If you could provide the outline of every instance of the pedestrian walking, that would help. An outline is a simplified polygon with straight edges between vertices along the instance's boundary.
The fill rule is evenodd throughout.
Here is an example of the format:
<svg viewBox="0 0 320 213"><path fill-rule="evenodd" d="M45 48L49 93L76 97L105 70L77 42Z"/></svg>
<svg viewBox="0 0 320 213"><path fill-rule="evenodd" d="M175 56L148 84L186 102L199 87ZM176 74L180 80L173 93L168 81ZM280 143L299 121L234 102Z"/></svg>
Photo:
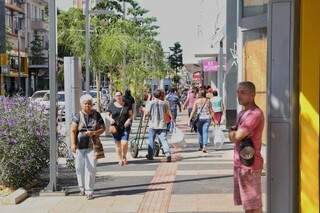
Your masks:
<svg viewBox="0 0 320 213"><path fill-rule="evenodd" d="M214 89L212 93L213 97L210 100L212 107L212 111L213 111L212 115L212 119L214 123L215 126L220 126L223 113L224 107L223 101L221 97L219 95L218 97L218 92L215 90Z"/></svg>
<svg viewBox="0 0 320 213"><path fill-rule="evenodd" d="M171 162L171 156L170 149L168 144L167 135L167 125L165 117L168 113L170 116L170 111L168 103L164 101L164 97L165 95L163 90L157 89L154 93L154 99L149 102L145 110L145 116L150 118L149 119L148 142L148 153L146 157L147 159L152 160L153 160L154 155L155 139L157 135L159 139L166 157L167 162Z"/></svg>
<svg viewBox="0 0 320 213"><path fill-rule="evenodd" d="M172 88L171 90L170 88L170 92L166 97L166 101L168 101L172 117L173 122L175 122L177 117L178 111L178 107L180 112L181 112L181 106L179 98L176 92L176 89Z"/></svg>
<svg viewBox="0 0 320 213"><path fill-rule="evenodd" d="M112 133L116 146L116 151L118 156L119 164L120 166L127 165L128 163L127 159L128 145L129 136L132 120L132 109L128 106L125 103L121 92L117 91L114 98L115 102L110 104L107 110L107 118L109 121L111 126L110 127L110 132Z"/></svg>
<svg viewBox="0 0 320 213"><path fill-rule="evenodd" d="M247 81L239 83L237 91L238 100L239 104L243 106L243 110L238 115L236 126L231 128L229 135L230 140L235 143L234 150L234 201L235 205L243 205L245 212L262 213L261 175L263 167L263 159L261 155L262 136L264 125L264 116L262 111L255 103L255 93L256 95L255 85L251 82Z"/></svg>
<svg viewBox="0 0 320 213"><path fill-rule="evenodd" d="M75 164L77 179L80 190L80 195L86 195L88 199L92 199L93 195L95 179L96 170L97 156L94 149L95 144L100 135L105 131L105 125L103 119L99 113L93 109L93 98L87 94L80 97L81 111L78 113L76 113L72 120L71 129L71 149L75 156Z"/></svg>
<svg viewBox="0 0 320 213"><path fill-rule="evenodd" d="M196 88L194 88L189 92L188 93L187 98L184 104L184 109L187 109L188 111L188 113L189 119L193 108L193 106L194 104L197 99L197 94L198 92Z"/></svg>
<svg viewBox="0 0 320 213"><path fill-rule="evenodd" d="M135 100L133 96L132 97L130 89L126 89L125 91L124 100L125 103L129 108L130 109L132 110L133 108L134 103L135 105Z"/></svg>
<svg viewBox="0 0 320 213"><path fill-rule="evenodd" d="M189 121L189 126L191 122L195 122L197 126L198 131L199 151L204 151L202 152L207 153L207 149L206 147L208 143L208 135L209 127L211 123L211 117L212 109L210 101L206 97L206 92L205 90L201 90L198 95L198 99L195 101L192 112L191 113ZM195 119L193 119L193 118L196 113Z"/></svg>
<svg viewBox="0 0 320 213"><path fill-rule="evenodd" d="M188 116L190 120L191 118L191 114L193 107L194 104L197 99L198 89L196 88L192 88L190 92L187 93L187 98L184 104L184 109L187 109L188 113ZM193 129L196 133L197 131L197 124L196 126L194 122L191 122L189 127L191 128L191 132L193 132Z"/></svg>

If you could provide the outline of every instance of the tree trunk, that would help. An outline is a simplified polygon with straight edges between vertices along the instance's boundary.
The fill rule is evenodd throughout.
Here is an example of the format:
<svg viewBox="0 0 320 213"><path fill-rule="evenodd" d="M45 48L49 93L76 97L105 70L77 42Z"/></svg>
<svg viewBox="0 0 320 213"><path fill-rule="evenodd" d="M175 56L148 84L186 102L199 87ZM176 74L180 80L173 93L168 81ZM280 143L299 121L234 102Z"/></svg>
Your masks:
<svg viewBox="0 0 320 213"><path fill-rule="evenodd" d="M96 85L97 95L97 111L100 112L101 112L101 108L100 89L101 80L100 77L101 79L101 74L99 72L95 72Z"/></svg>

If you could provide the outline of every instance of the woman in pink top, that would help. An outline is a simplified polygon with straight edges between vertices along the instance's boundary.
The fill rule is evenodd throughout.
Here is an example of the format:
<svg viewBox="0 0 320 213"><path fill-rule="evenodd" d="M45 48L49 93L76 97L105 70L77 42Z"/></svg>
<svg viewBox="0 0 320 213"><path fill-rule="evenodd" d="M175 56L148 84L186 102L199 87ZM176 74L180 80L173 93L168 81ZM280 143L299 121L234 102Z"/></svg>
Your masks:
<svg viewBox="0 0 320 213"><path fill-rule="evenodd" d="M188 108L186 109L188 109L188 113L189 119L193 108L193 106L197 98L197 94L198 92L196 88L195 88L190 91L192 92L189 92L186 100L184 104L184 109Z"/></svg>

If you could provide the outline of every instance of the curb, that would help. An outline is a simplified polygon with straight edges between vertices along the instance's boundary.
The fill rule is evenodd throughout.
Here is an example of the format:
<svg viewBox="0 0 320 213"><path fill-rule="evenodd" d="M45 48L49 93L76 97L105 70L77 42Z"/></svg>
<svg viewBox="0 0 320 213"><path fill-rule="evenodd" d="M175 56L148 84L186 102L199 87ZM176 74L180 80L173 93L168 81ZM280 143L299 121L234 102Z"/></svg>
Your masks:
<svg viewBox="0 0 320 213"><path fill-rule="evenodd" d="M28 194L26 190L22 188L20 188L18 189L7 196L1 199L1 204L6 205L15 205L20 203L25 200L28 196Z"/></svg>

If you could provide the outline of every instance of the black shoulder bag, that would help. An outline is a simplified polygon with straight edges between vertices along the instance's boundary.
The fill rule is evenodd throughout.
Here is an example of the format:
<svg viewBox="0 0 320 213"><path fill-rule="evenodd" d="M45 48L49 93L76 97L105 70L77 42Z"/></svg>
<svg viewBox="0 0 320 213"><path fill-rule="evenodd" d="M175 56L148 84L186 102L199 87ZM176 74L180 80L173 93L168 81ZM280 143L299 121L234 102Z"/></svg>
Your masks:
<svg viewBox="0 0 320 213"><path fill-rule="evenodd" d="M240 161L242 164L249 167L253 165L254 161L254 153L255 155L254 145L252 140L250 137L246 137L240 141L240 150L239 148ZM243 117L241 116L238 121L238 125L239 125L240 119Z"/></svg>

